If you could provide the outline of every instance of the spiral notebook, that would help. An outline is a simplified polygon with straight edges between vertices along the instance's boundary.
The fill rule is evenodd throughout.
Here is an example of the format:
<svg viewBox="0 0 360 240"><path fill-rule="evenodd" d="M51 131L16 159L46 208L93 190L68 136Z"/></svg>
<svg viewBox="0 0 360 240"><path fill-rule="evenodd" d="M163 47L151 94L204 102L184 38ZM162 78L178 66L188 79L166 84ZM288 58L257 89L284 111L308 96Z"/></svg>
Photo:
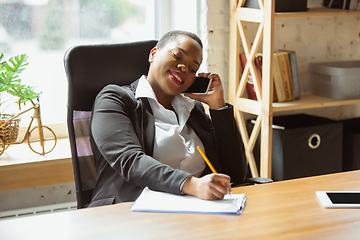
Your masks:
<svg viewBox="0 0 360 240"><path fill-rule="evenodd" d="M188 195L176 195L168 193L153 191L145 187L140 196L139 196L129 210L136 212L156 212L179 213L186 213L209 214L219 214L240 215L244 209L246 198L245 194L235 194L227 195L221 200L204 200Z"/></svg>

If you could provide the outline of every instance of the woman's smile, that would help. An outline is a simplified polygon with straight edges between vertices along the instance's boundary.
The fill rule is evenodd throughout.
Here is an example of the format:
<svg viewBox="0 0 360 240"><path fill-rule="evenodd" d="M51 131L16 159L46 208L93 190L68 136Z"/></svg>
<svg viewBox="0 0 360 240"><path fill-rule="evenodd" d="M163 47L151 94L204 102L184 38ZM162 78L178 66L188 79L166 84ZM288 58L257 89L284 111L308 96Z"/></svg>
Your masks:
<svg viewBox="0 0 360 240"><path fill-rule="evenodd" d="M169 74L171 79L178 85L183 85L184 83L184 79L182 75L175 71L171 71L170 69L169 73L171 74Z"/></svg>

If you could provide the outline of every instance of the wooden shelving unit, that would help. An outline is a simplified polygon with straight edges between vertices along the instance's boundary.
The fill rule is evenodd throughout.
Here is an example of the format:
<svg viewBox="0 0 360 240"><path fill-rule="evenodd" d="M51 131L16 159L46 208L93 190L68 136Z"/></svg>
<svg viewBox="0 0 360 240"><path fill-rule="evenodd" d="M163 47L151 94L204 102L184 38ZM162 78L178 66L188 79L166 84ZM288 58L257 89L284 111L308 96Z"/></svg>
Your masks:
<svg viewBox="0 0 360 240"><path fill-rule="evenodd" d="M278 112L294 110L305 109L326 107L343 106L355 104L360 104L360 99L355 99L343 100L330 98L309 94L302 94L301 99L289 102L273 103L272 112ZM246 98L239 98L235 100L236 108L242 112L246 112L257 115L261 112L261 102L260 102ZM252 109L247 109L249 105Z"/></svg>
<svg viewBox="0 0 360 240"><path fill-rule="evenodd" d="M345 16L347 16L360 15L360 11L353 11L338 9L321 7L317 7L315 8L311 8L306 12L285 13L275 13L275 18L303 18L322 17Z"/></svg>
<svg viewBox="0 0 360 240"><path fill-rule="evenodd" d="M255 142L261 129L260 172L260 177L271 177L272 121L273 113L284 111L338 106L339 108L332 113L334 115L342 110L344 106L354 104L360 104L360 99L342 100L323 97L310 94L303 94L299 100L281 103L273 103L273 88L272 71L274 36L274 21L278 18L305 18L335 16L345 16L360 15L360 11L349 11L336 9L322 8L312 8L305 12L275 13L275 0L258 0L260 9L244 8L243 6L246 0L231 0L230 7L230 30L229 73L229 100L234 106L237 120L244 144L246 155L251 171L253 177L259 177L253 153ZM256 74L254 59L260 45L262 40L263 65L262 74L262 88L259 83L259 78ZM252 100L242 97L245 90L246 84L249 75L251 73L258 101ZM244 23L249 22L258 23L258 29L251 47L245 30ZM257 116L257 121L250 136L247 132L243 113L249 113ZM240 42L241 42L248 61L244 69L244 73L240 75L240 61L239 57L240 49Z"/></svg>

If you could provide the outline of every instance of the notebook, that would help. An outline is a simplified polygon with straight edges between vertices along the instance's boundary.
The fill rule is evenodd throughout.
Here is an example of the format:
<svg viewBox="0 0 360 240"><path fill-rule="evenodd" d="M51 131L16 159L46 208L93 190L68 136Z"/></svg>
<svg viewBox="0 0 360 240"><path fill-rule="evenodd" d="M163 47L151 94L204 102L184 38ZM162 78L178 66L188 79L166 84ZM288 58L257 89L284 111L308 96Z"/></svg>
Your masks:
<svg viewBox="0 0 360 240"><path fill-rule="evenodd" d="M179 213L187 213L210 214L219 214L240 215L244 209L246 198L245 194L235 194L227 195L221 200L203 200L193 196L187 195L176 195L168 193L153 191L146 187L139 196L129 210L136 212L156 212Z"/></svg>

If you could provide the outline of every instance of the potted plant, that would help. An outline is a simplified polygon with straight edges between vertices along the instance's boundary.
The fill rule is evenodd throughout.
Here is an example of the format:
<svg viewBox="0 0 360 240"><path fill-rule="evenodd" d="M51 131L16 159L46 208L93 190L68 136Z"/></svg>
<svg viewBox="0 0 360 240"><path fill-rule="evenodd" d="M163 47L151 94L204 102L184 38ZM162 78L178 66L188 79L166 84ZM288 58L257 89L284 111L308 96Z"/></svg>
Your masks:
<svg viewBox="0 0 360 240"><path fill-rule="evenodd" d="M3 60L5 54L1 53L0 56L0 137L2 137L4 142L14 142L17 138L19 123L20 119L13 119L9 121L12 115L3 113L3 104L6 102L11 101L11 99L3 99L5 94L9 94L19 99L13 103L18 103L20 108L20 104L36 98L42 93L38 93L34 92L33 87L26 85L21 84L21 80L18 75L23 72L28 64L27 56L26 54L22 54L12 57L7 60Z"/></svg>

